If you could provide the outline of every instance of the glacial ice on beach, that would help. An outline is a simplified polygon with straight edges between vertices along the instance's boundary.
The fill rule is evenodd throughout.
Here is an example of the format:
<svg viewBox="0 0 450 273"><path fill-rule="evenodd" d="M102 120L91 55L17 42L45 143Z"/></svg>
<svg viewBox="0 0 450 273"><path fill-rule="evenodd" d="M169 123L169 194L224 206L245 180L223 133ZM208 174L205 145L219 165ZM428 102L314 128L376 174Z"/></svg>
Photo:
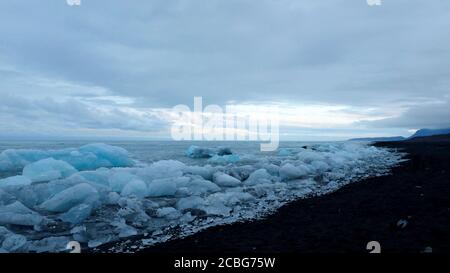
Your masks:
<svg viewBox="0 0 450 273"><path fill-rule="evenodd" d="M185 153L188 157L195 158L209 158L214 156L218 156L231 155L232 153L231 149L227 147L210 148L206 148L193 145L187 149Z"/></svg>
<svg viewBox="0 0 450 273"><path fill-rule="evenodd" d="M128 153L125 149L105 144L98 143L96 144L90 144L80 147L79 149L71 148L59 150L52 150L46 151L38 150L18 149L20 150L11 149L3 151L0 155L0 171L13 171L20 170L31 163L50 158L63 161L69 164L77 170L93 170L102 167L129 167L134 165L134 161L130 158Z"/></svg>
<svg viewBox="0 0 450 273"><path fill-rule="evenodd" d="M81 183L56 194L52 197L41 204L40 207L45 210L52 212L64 212L69 210L75 206L82 204L92 204L96 202L99 198L97 190L91 185L86 183Z"/></svg>
<svg viewBox="0 0 450 273"><path fill-rule="evenodd" d="M4 179L0 179L0 188L3 187L20 186L24 186L29 185L32 183L31 179L25 176L21 175L16 175L18 176L14 176L8 177Z"/></svg>
<svg viewBox="0 0 450 273"><path fill-rule="evenodd" d="M21 235L15 234L4 227L0 226L0 254L3 253L15 252L20 250L26 245L27 241L26 237Z"/></svg>
<svg viewBox="0 0 450 273"><path fill-rule="evenodd" d="M47 158L30 164L26 166L23 170L23 176L27 177L33 182L38 182L54 180L68 177L78 171L73 167L64 161L58 160L51 158Z"/></svg>
<svg viewBox="0 0 450 273"><path fill-rule="evenodd" d="M290 200L331 192L348 183L367 176L384 174L400 160L400 155L387 150L355 143L324 143L268 155L236 154L225 148L188 148L193 159L209 157L206 165L189 165L176 160L162 160L136 166L124 149L101 144L86 145L78 149L67 149L50 151L6 150L0 154L0 168L7 169L24 168L23 175L16 175L0 180L0 251L8 252L23 251L64 251L64 243L75 239L92 247L130 236L148 234L146 238L158 243L174 228L180 228L184 233L212 225L254 218L272 211ZM11 239L5 241L1 234L11 234Z"/></svg>
<svg viewBox="0 0 450 273"><path fill-rule="evenodd" d="M31 227L39 225L44 219L42 216L37 213L26 207L22 203L15 201L14 203L0 207L0 225L10 225L27 226L31 226Z"/></svg>

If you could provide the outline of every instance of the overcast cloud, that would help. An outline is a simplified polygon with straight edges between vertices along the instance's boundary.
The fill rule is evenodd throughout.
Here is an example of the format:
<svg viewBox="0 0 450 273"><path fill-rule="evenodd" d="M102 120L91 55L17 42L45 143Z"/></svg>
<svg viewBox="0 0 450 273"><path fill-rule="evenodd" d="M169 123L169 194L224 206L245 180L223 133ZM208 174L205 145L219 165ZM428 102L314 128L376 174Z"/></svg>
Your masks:
<svg viewBox="0 0 450 273"><path fill-rule="evenodd" d="M450 0L385 0L381 6L368 6L365 0L327 0L319 1L279 0L167 0L155 1L83 0L80 7L67 5L65 0L40 1L12 0L0 2L0 136L55 135L87 136L93 135L159 138L169 137L167 131L171 120L167 110L178 104L192 105L194 96L202 96L205 104L265 104L282 106L282 137L290 139L340 139L359 136L408 135L411 130L424 127L435 128L450 126Z"/></svg>

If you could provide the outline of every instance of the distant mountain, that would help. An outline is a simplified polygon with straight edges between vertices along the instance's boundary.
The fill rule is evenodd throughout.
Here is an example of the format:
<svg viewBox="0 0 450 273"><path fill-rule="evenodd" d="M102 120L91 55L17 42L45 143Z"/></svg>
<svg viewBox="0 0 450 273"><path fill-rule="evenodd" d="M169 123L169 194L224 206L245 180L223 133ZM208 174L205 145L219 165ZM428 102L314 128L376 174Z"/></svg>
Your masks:
<svg viewBox="0 0 450 273"><path fill-rule="evenodd" d="M413 143L420 142L437 142L439 143L450 142L450 134L441 135L443 134L439 135L437 135L422 137L416 137L405 140L405 142L415 142Z"/></svg>
<svg viewBox="0 0 450 273"><path fill-rule="evenodd" d="M441 135L450 134L450 128L446 128L448 129L421 129L417 131L415 131L417 132L408 138L409 139L410 139L418 137L423 137L430 136Z"/></svg>
<svg viewBox="0 0 450 273"><path fill-rule="evenodd" d="M359 138L349 139L349 141L362 141L367 142L365 141L376 142L385 142L398 141L402 141L407 139L401 136L396 136L394 137L379 137L363 138Z"/></svg>

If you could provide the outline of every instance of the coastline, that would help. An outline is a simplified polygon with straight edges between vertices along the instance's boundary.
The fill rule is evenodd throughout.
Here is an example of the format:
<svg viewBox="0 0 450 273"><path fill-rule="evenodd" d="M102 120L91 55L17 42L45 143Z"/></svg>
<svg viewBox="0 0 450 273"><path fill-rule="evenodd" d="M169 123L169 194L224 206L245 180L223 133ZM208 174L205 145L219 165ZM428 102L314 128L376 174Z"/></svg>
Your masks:
<svg viewBox="0 0 450 273"><path fill-rule="evenodd" d="M422 142L391 142L375 143L376 146L396 148L408 153L408 160L393 169L391 175L370 178L357 183L352 183L328 195L295 201L283 206L274 214L264 219L248 222L212 227L182 239L177 239L145 248L142 252L153 253L282 253L367 253L366 244L370 241L379 241L383 252L392 253L419 253L431 248L434 253L450 253L450 172L450 143L427 142L425 138Z"/></svg>

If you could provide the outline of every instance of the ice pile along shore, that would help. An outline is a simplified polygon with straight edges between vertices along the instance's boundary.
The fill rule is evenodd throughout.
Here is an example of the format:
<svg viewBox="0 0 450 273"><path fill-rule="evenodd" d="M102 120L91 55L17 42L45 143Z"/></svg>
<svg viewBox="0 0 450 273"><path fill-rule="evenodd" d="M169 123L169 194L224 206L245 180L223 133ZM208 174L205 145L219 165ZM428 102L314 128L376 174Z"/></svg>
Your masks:
<svg viewBox="0 0 450 273"><path fill-rule="evenodd" d="M233 154L229 148L202 148L194 146L187 150L186 155L193 158L209 158L207 165L202 166L188 165L175 160L164 160L138 167L125 149L104 144L91 144L79 148L48 151L32 150L5 150L0 155L0 171L5 172L22 170L21 174L0 180L0 252L51 252L64 251L69 241L75 240L91 248L113 241L135 235L145 235L146 245L169 239L172 229L178 229L178 234L189 233L207 226L253 218L272 211L290 200L331 192L346 184L364 177L384 174L400 160L400 155L387 150L357 143L333 143L313 145L307 148L283 149L276 155L258 156Z"/></svg>

